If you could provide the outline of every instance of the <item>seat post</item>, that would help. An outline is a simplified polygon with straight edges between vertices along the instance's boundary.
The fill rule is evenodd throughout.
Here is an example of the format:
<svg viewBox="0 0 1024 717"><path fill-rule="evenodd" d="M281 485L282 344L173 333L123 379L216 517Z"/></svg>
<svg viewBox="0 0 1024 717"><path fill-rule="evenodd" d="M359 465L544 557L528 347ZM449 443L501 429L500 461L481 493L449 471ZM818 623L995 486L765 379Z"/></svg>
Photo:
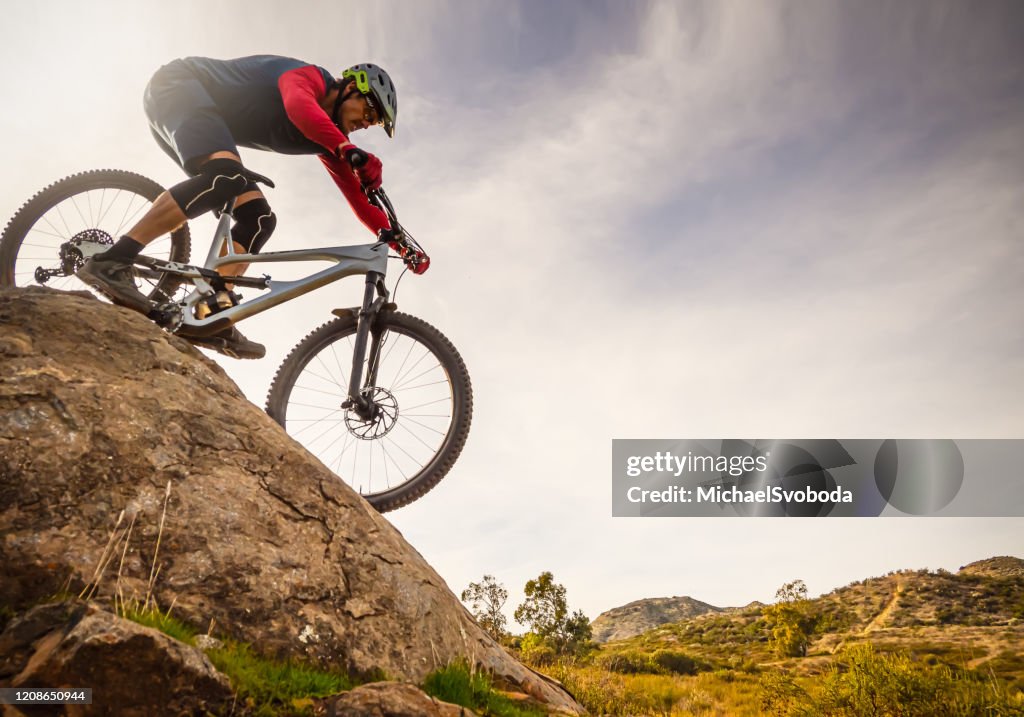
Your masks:
<svg viewBox="0 0 1024 717"><path fill-rule="evenodd" d="M224 205L219 214L219 221L205 264L205 268L211 268L215 260L219 258L222 246L226 248L226 255L233 255L237 253L234 249L230 231L232 218L232 214L235 203L235 198L231 198Z"/></svg>

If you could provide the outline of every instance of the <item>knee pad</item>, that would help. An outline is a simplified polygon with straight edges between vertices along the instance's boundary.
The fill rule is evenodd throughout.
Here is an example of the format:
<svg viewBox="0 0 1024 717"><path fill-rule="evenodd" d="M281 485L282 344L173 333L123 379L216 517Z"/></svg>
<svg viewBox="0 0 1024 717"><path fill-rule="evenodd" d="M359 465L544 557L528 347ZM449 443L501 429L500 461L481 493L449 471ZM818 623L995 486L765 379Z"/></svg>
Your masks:
<svg viewBox="0 0 1024 717"><path fill-rule="evenodd" d="M268 240L276 227L276 216L272 211L266 199L260 198L248 202L236 208L233 214L236 221L231 232L233 241L246 248L247 253L257 254Z"/></svg>
<svg viewBox="0 0 1024 717"><path fill-rule="evenodd" d="M169 189L168 192L189 219L195 218L208 211L221 208L227 201L243 193L249 184L245 169L241 163L229 158L218 158L206 162L200 169L197 175Z"/></svg>

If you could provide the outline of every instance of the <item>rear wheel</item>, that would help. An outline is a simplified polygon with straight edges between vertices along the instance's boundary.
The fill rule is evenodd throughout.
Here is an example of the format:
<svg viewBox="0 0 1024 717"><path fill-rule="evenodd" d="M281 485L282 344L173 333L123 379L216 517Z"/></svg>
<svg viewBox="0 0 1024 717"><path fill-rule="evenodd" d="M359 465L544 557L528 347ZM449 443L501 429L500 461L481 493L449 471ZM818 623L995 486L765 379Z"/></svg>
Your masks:
<svg viewBox="0 0 1024 717"><path fill-rule="evenodd" d="M381 512L397 509L424 495L446 475L460 453L468 435L472 414L472 391L468 371L454 346L441 332L418 318L389 310L379 314L377 327L381 332L377 381L367 394L377 408L374 418L366 420L345 406L357 327L355 316L341 317L322 326L305 338L282 363L268 395L267 412L293 437ZM364 361L363 377L369 369Z"/></svg>
<svg viewBox="0 0 1024 717"><path fill-rule="evenodd" d="M0 240L0 287L43 285L64 290L78 290L90 288L74 276L85 260L79 248L84 241L111 245L144 215L152 203L164 191L160 185L141 175L119 170L96 170L70 176L47 187L24 204L7 225ZM189 227L185 223L179 229L150 243L143 252L148 256L187 263L190 249ZM159 280L135 279L140 291L158 302L171 298L179 282L175 277L165 276Z"/></svg>

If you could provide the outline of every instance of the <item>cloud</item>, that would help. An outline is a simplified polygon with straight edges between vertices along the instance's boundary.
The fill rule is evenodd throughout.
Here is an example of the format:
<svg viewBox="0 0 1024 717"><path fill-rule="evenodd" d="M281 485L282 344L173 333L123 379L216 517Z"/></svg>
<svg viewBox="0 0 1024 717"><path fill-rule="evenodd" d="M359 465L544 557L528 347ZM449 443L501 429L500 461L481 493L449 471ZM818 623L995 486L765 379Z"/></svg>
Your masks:
<svg viewBox="0 0 1024 717"><path fill-rule="evenodd" d="M479 342L469 329L468 355L491 376L505 376L498 400L508 416L499 423L503 443L524 447L510 481L537 500L530 514L546 515L563 535L579 528L575 518L559 529L558 515L601 515L607 458L599 449L611 436L724 435L1011 435L1021 427L1005 391L1019 371L1019 341L1007 337L999 310L1019 313L1019 168L1021 119L1013 72L999 67L1008 45L983 41L1002 36L994 17L966 24L944 10L889 7L880 15L853 15L839 6L706 4L655 4L640 23L635 48L610 57L595 47L589 62L575 62L570 90L555 67L509 89L510 109L469 119L453 142L478 148L472 163L457 163L468 188L433 184L456 248L473 247L474 294L491 310L498 305L501 343ZM578 548L618 566L642 549L639 542L675 529L645 525L633 531L612 520ZM773 525L742 561L747 566L778 548L781 537ZM946 39L928 35L933 24L970 40L951 60ZM502 520L493 530L512 544L520 534ZM725 524L704 526L711 537L736 528ZM677 568L688 559L669 556L665 562ZM465 306L457 315L481 315Z"/></svg>
<svg viewBox="0 0 1024 717"><path fill-rule="evenodd" d="M1021 370L1022 217L1024 94L1021 3L709 2L456 2L304 3L289 9L289 23L252 24L246 15L281 19L279 3L265 2L139 11L137 4L108 3L83 15L67 2L16 11L4 28L7 52L27 70L9 81L9 108L26 108L68 68L91 70L92 82L61 85L62 113L7 111L0 135L27 139L5 146L5 157L22 171L0 178L4 201L13 204L61 175L93 165L133 166L167 184L181 175L150 143L138 100L149 73L174 56L280 52L336 68L368 58L386 66L399 84L400 120L393 142L373 130L356 139L383 158L386 184L403 220L435 258L427 276L403 278L398 305L442 328L462 351L474 379L477 404L471 439L453 474L420 502L390 517L457 590L489 571L512 587L548 568L593 612L648 595L688 593L721 604L769 599L782 581L802 576L815 589L942 555L968 561L1013 543L1012 530L963 525L971 544L952 543L946 521L832 523L624 521L610 518L608 467L611 437L832 436L1017 436L1022 426L1014 392ZM270 199L281 221L269 250L368 240L316 160L247 152L246 161L279 182ZM356 303L362 284L349 280L246 323L242 330L269 345L264 363L223 362L250 397L259 404L280 358L335 307ZM835 552L810 556L792 547L810 535ZM204 250L211 225L193 224L195 256ZM74 149L43 153L39 149L70 135ZM45 25L53 40L44 47L26 43Z"/></svg>

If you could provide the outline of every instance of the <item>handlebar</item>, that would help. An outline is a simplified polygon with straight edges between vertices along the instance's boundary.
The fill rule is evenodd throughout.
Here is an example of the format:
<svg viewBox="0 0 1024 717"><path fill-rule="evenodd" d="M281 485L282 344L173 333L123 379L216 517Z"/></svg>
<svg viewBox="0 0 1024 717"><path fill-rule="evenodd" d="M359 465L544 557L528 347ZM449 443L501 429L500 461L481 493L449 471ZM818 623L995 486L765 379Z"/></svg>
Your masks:
<svg viewBox="0 0 1024 717"><path fill-rule="evenodd" d="M420 274L429 267L429 257L399 222L393 205L381 186L371 190L364 187L364 192L371 204L382 210L388 218L392 232L392 236L386 240L393 249L398 252L406 265L415 273ZM353 170L357 170L366 164L368 157L367 153L357 147L353 146L345 150L344 156Z"/></svg>
<svg viewBox="0 0 1024 717"><path fill-rule="evenodd" d="M344 155L345 158L349 163L352 169L356 170L362 167L368 161L368 157L367 153L357 147L353 146L345 150Z"/></svg>

